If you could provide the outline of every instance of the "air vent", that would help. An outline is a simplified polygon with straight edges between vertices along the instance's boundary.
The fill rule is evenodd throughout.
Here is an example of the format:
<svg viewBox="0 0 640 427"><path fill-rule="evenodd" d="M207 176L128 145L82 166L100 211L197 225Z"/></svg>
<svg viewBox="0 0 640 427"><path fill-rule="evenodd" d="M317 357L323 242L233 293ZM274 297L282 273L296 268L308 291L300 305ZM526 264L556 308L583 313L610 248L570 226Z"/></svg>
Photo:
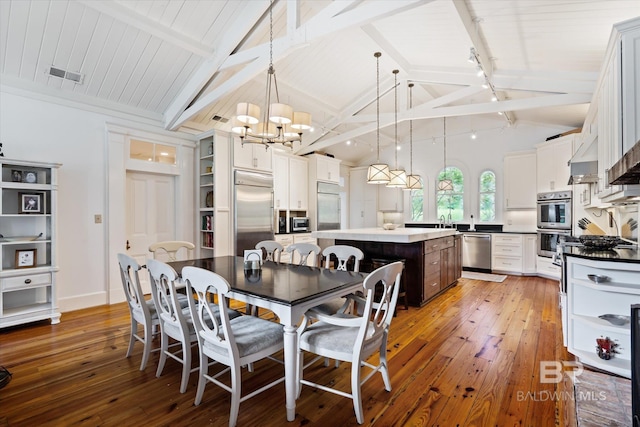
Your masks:
<svg viewBox="0 0 640 427"><path fill-rule="evenodd" d="M82 74L68 71L58 68L51 66L48 73L51 76L66 79L78 84L82 84L84 76Z"/></svg>
<svg viewBox="0 0 640 427"><path fill-rule="evenodd" d="M224 118L224 117L218 115L214 115L211 120L216 121L222 123L226 123L230 120L228 118Z"/></svg>

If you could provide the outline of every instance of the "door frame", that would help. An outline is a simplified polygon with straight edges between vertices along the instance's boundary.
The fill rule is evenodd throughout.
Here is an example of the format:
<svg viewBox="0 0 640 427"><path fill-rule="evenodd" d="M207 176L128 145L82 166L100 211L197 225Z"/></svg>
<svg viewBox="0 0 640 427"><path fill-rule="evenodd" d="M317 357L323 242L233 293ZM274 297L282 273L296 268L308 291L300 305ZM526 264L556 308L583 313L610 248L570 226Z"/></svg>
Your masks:
<svg viewBox="0 0 640 427"><path fill-rule="evenodd" d="M106 123L105 133L107 156L106 203L105 221L107 242L105 265L107 274L107 305L125 301L119 269L116 261L118 253L122 252L126 241L126 174L127 170L171 175L175 177L175 207L176 238L182 240L195 241L195 217L191 214L195 205L195 178L193 174L196 143L196 137L191 135L157 130L142 130L111 123ZM129 159L129 142L131 138L141 139L146 141L176 146L177 164L172 166ZM185 205L188 209L179 209Z"/></svg>

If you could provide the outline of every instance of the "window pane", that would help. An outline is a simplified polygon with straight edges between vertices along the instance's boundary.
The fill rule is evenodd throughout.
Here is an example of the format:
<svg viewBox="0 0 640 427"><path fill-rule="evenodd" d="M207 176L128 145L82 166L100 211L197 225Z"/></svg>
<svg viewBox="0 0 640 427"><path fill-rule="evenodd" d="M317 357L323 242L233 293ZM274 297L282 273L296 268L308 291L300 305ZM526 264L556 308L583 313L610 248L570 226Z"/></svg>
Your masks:
<svg viewBox="0 0 640 427"><path fill-rule="evenodd" d="M152 143L132 139L130 142L130 158L133 159L147 161L153 161L154 155L154 144Z"/></svg>
<svg viewBox="0 0 640 427"><path fill-rule="evenodd" d="M489 171L485 172L481 175L480 190L482 192L495 192L495 174L492 172Z"/></svg>
<svg viewBox="0 0 640 427"><path fill-rule="evenodd" d="M437 217L440 219L443 215L446 221L454 222L463 220L464 216L463 196L464 190L464 178L461 170L454 167L447 167L446 170L442 170L438 176L438 181L445 179L451 180L453 184L453 191L437 191Z"/></svg>
<svg viewBox="0 0 640 427"><path fill-rule="evenodd" d="M175 147L166 145L156 144L155 147L155 161L159 163L176 165L176 151Z"/></svg>
<svg viewBox="0 0 640 427"><path fill-rule="evenodd" d="M491 221L495 220L495 193L487 193L481 194L480 201L480 221Z"/></svg>
<svg viewBox="0 0 640 427"><path fill-rule="evenodd" d="M422 188L418 190L411 190L410 196L411 204L411 221L423 221L424 192Z"/></svg>

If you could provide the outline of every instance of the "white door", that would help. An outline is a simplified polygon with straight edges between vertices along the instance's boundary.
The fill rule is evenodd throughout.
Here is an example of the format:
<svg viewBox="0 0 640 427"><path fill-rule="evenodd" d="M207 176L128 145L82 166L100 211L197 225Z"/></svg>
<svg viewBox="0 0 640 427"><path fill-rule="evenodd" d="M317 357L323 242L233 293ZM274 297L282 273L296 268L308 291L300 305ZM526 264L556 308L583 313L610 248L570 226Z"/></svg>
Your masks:
<svg viewBox="0 0 640 427"><path fill-rule="evenodd" d="M128 246L127 253L138 261L142 266L151 255L148 249L149 245L158 241L175 240L175 188L173 176L134 172L127 172L127 184L126 221ZM147 274L145 270L140 276L144 294L150 292Z"/></svg>

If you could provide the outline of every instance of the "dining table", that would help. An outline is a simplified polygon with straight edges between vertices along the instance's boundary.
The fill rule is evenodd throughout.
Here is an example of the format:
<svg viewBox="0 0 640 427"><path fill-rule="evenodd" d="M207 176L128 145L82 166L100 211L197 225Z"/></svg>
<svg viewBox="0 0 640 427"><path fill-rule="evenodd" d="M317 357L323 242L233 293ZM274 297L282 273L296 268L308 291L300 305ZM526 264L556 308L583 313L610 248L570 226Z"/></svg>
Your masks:
<svg viewBox="0 0 640 427"><path fill-rule="evenodd" d="M225 296L245 303L270 310L276 315L284 330L284 348L285 388L287 421L295 420L295 409L297 394L297 373L298 369L297 344L297 329L306 311L317 305L359 290L367 274L326 268L267 261L262 262L260 269L245 269L245 259L240 256L221 256L198 259L169 262L179 275L185 266L193 266L215 272L224 278L230 285L230 292Z"/></svg>

